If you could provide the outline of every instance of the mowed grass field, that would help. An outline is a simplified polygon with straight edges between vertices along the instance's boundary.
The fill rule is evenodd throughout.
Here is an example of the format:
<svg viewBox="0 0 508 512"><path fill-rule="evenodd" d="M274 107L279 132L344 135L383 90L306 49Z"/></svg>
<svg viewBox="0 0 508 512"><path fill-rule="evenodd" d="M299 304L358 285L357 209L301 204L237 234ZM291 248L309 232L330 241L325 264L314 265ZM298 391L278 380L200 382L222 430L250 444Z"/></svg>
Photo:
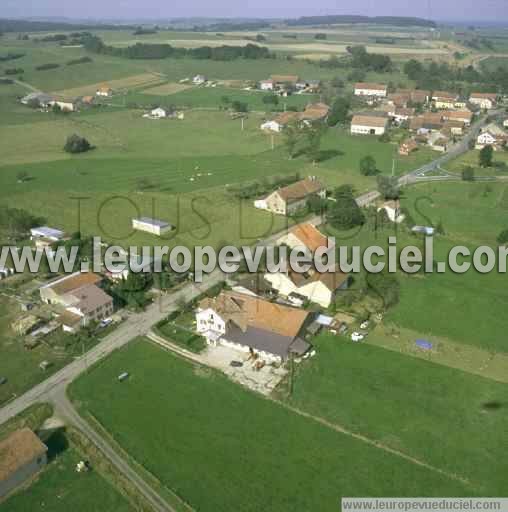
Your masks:
<svg viewBox="0 0 508 512"><path fill-rule="evenodd" d="M194 366L140 339L113 355L72 386L71 393L83 412L90 411L124 449L163 483L177 493L195 509L203 511L244 511L275 510L279 512L311 510L334 511L339 505L341 496L367 496L474 495L476 489L332 429L239 387L214 371ZM131 378L121 385L116 378L121 371L130 371Z"/></svg>
<svg viewBox="0 0 508 512"><path fill-rule="evenodd" d="M161 87L156 87L128 94L126 98L121 98L122 102L133 103L140 105L174 105L178 107L199 108L210 108L215 109L227 107L233 102L237 101L248 104L249 110L265 112L272 109L281 111L285 108L295 107L302 111L309 104L319 100L319 96L310 94L291 95L287 98L279 98L279 103L275 106L265 104L263 100L269 93L258 91L249 91L227 87L193 87L167 94L154 94ZM229 103L225 104L222 98L227 98Z"/></svg>
<svg viewBox="0 0 508 512"><path fill-rule="evenodd" d="M22 512L38 510L49 510L53 512L66 512L70 510L77 512L88 512L101 510L119 512L130 512L134 510L131 506L101 475L94 471L78 474L75 470L76 465L82 458L75 450L68 448L57 456L43 471L29 487L18 492L8 499L0 504L0 512Z"/></svg>
<svg viewBox="0 0 508 512"><path fill-rule="evenodd" d="M288 402L296 407L374 439L381 443L438 467L447 472L459 475L468 481L473 494L478 493L484 496L502 495L506 487L505 475L508 470L506 438L506 426L508 419L508 406L505 401L508 384L496 382L456 370L366 344L353 344L349 338L323 334L314 341L317 351L317 356L297 369L293 394Z"/></svg>

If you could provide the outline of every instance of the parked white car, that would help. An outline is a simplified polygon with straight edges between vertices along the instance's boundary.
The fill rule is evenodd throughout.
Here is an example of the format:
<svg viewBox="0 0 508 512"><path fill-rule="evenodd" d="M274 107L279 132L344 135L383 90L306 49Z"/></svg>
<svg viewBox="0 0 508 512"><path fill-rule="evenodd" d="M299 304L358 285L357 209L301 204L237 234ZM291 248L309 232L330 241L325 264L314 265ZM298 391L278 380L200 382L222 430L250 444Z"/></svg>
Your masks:
<svg viewBox="0 0 508 512"><path fill-rule="evenodd" d="M351 340L354 342L360 342L364 340L365 339L365 335L362 334L357 332L353 332L351 335Z"/></svg>

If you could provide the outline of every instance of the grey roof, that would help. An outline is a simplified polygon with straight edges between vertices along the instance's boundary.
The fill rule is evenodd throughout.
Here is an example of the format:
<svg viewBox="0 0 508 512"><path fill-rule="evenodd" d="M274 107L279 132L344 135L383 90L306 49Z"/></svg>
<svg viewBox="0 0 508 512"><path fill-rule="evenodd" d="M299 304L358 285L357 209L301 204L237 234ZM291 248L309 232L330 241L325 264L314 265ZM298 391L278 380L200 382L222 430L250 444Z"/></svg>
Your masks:
<svg viewBox="0 0 508 512"><path fill-rule="evenodd" d="M150 224L154 226L162 227L166 227L170 226L170 224L164 221L147 217L143 217L139 218L134 220L136 220L143 223Z"/></svg>
<svg viewBox="0 0 508 512"><path fill-rule="evenodd" d="M284 336L268 331L253 327L248 326L245 332L235 325L230 323L225 336L227 340L253 349L270 353L284 358L288 357L290 353L294 353L298 355L303 355L311 347L308 343L299 337L295 338Z"/></svg>
<svg viewBox="0 0 508 512"><path fill-rule="evenodd" d="M34 92L29 94L22 99L23 104L32 100L37 100L41 103L47 103L53 100L54 99L52 96L42 92Z"/></svg>

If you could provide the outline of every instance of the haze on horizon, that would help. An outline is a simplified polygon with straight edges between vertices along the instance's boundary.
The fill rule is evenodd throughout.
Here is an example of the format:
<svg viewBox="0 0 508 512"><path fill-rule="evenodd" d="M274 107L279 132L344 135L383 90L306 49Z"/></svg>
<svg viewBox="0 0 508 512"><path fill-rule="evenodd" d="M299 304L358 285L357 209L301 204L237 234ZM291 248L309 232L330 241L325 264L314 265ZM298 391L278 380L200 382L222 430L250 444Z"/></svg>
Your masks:
<svg viewBox="0 0 508 512"><path fill-rule="evenodd" d="M447 20L475 22L493 21L498 22L508 21L508 1L501 0L425 0L415 3L404 0L357 0L352 4L335 0L318 0L309 4L295 5L295 1L283 0L275 3L271 0L244 1L232 0L191 0L173 5L163 0L111 0L107 2L103 0L90 0L72 5L66 0L1 0L0 17L54 17L104 19L162 19L191 17L230 18L295 18L301 16L348 14L376 16L404 16L419 17L436 20Z"/></svg>

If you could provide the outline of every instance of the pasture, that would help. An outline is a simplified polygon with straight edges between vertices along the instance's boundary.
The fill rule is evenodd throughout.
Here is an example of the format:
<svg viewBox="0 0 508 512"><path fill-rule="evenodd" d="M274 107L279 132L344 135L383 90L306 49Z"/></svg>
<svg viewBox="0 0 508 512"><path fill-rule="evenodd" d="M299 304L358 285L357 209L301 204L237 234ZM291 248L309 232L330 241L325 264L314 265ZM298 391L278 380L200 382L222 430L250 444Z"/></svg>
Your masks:
<svg viewBox="0 0 508 512"><path fill-rule="evenodd" d="M192 365L140 339L112 356L72 385L70 396L80 404L82 413L91 412L125 450L166 486L178 494L194 508L204 511L256 511L267 509L279 511L312 510L318 503L321 511L336 511L341 496L359 496L476 495L476 489L349 436L239 387L217 372ZM115 378L121 371L129 371L132 377L121 385Z"/></svg>
<svg viewBox="0 0 508 512"><path fill-rule="evenodd" d="M297 368L293 396L285 399L293 406L362 434L442 469L446 472L466 478L472 492L491 497L502 494L505 483L504 476L508 470L505 438L508 409L505 399L508 384L496 382L481 377L367 344L353 344L349 338L322 334L314 342L318 352L316 357ZM377 336L375 330L368 338Z"/></svg>

